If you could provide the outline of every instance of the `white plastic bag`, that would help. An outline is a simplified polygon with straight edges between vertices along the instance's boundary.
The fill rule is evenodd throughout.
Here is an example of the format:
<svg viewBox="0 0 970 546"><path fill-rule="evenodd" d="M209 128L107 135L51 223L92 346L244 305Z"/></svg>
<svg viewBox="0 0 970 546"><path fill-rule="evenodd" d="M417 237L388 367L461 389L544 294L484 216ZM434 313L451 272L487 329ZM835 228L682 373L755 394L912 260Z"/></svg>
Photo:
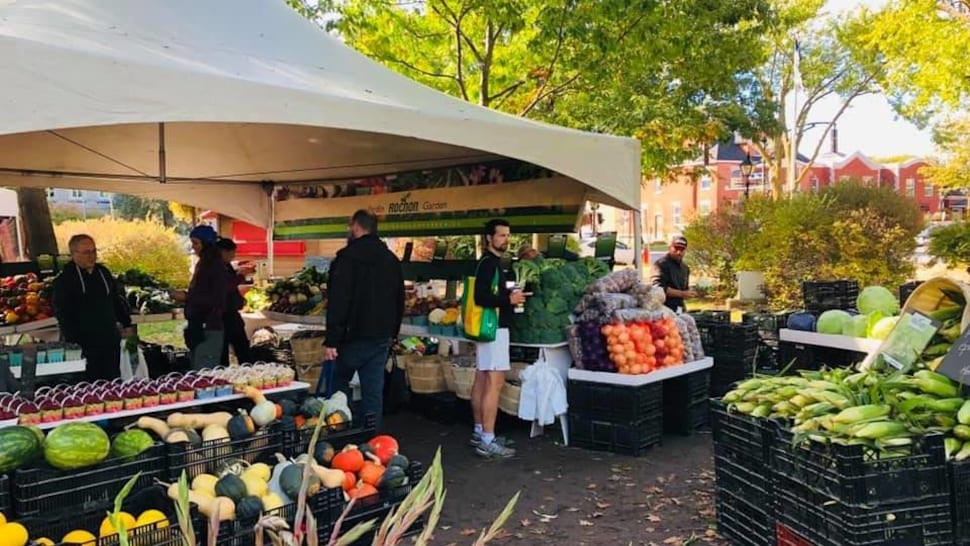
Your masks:
<svg viewBox="0 0 970 546"><path fill-rule="evenodd" d="M119 366L120 370L120 376L125 382L135 377L149 379L149 370L143 353L140 347L137 350L137 363L133 368L131 360L133 355L126 348L126 342L123 338L121 342L121 353Z"/></svg>

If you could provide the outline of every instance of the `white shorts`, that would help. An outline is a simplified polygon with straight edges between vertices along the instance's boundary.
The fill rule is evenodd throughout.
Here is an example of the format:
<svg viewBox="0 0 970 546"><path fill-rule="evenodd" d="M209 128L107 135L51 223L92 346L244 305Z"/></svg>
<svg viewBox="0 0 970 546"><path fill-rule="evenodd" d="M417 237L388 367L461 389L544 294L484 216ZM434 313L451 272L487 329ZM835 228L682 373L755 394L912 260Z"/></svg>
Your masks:
<svg viewBox="0 0 970 546"><path fill-rule="evenodd" d="M485 343L481 342L476 343L476 350L477 370L482 371L510 371L510 341L509 330L505 328L499 328L496 333L496 337L495 341Z"/></svg>

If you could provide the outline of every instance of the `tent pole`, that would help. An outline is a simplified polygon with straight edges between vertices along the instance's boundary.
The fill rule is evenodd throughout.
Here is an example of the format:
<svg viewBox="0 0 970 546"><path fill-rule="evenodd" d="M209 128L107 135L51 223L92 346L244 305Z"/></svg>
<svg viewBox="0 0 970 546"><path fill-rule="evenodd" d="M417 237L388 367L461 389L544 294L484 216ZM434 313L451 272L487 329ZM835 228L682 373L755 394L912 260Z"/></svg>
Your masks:
<svg viewBox="0 0 970 546"><path fill-rule="evenodd" d="M271 207L270 224L267 230L268 278L272 278L274 274L275 268L274 229L275 225L276 201L276 193L277 189L274 184L270 193Z"/></svg>
<svg viewBox="0 0 970 546"><path fill-rule="evenodd" d="M637 271L642 273L643 269L643 265L642 258L643 254L642 217L641 211L635 209L633 212L634 257L634 261Z"/></svg>
<svg viewBox="0 0 970 546"><path fill-rule="evenodd" d="M165 138L165 127L164 123L158 123L159 165L159 182L163 184L167 182L166 163Z"/></svg>

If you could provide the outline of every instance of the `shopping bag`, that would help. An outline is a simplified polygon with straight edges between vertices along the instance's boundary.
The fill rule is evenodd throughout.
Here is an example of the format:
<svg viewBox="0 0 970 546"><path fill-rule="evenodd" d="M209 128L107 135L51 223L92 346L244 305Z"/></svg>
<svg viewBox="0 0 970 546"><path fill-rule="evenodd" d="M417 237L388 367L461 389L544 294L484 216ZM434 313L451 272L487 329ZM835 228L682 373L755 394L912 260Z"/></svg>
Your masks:
<svg viewBox="0 0 970 546"><path fill-rule="evenodd" d="M498 314L495 308L484 308L476 304L474 296L478 267L475 276L468 276L464 277L463 292L461 301L460 328L463 336L468 339L480 342L491 342L495 340L498 324ZM491 284L492 293L497 295L499 276L497 269Z"/></svg>
<svg viewBox="0 0 970 546"><path fill-rule="evenodd" d="M121 346L119 368L121 380L127 381L133 378L149 378L148 366L143 353L140 347L134 352L129 352L126 341L122 339Z"/></svg>

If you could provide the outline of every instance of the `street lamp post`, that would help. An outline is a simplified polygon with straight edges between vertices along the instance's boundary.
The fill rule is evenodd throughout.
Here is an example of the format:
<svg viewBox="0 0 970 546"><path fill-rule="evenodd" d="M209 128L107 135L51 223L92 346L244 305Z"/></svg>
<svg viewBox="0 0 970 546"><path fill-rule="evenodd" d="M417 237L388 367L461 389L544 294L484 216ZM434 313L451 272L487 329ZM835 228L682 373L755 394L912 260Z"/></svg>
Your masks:
<svg viewBox="0 0 970 546"><path fill-rule="evenodd" d="M746 201L749 197L749 180L754 168L754 165L751 159L750 152L747 152L745 159L740 163L740 168L744 184L744 195Z"/></svg>

